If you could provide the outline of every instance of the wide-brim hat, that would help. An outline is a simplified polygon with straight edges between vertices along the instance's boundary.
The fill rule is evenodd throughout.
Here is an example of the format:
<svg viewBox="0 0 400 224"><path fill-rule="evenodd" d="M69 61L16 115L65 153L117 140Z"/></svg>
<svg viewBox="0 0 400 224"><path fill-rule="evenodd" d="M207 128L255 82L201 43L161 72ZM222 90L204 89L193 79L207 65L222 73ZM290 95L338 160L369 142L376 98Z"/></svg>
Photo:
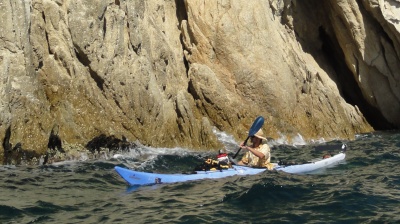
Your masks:
<svg viewBox="0 0 400 224"><path fill-rule="evenodd" d="M266 140L268 139L264 137L264 133L263 133L262 129L259 129L256 134L254 134L255 137L265 140Z"/></svg>

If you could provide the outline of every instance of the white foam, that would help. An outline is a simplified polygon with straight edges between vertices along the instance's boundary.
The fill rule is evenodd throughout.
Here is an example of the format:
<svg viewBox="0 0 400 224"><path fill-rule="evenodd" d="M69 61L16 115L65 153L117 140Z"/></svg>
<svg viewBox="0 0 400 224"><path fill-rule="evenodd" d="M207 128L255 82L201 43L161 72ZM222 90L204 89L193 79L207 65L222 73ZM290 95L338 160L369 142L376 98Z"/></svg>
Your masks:
<svg viewBox="0 0 400 224"><path fill-rule="evenodd" d="M268 145L272 146L277 145L287 145L298 146L302 146L310 144L319 144L326 143L326 140L323 138L317 139L305 140L301 134L299 133L292 137L290 135L290 137L281 133L278 133L279 137L280 138L270 140L269 138L268 143ZM215 129L214 127L213 132L217 137L220 142L224 145L239 145L239 143L235 141L234 137L224 132L220 131L216 128Z"/></svg>
<svg viewBox="0 0 400 224"><path fill-rule="evenodd" d="M322 138L315 140L313 139L309 140L305 140L301 134L299 133L298 133L294 136L293 137L285 135L281 133L278 133L279 137L276 139L269 139L267 143L269 146L282 145L290 145L295 147L298 146L302 146L310 144L315 144L315 143L319 144L326 143L325 139L323 138Z"/></svg>
<svg viewBox="0 0 400 224"><path fill-rule="evenodd" d="M302 136L298 133L297 134L292 140L292 144L295 146L304 145L308 144L307 143Z"/></svg>
<svg viewBox="0 0 400 224"><path fill-rule="evenodd" d="M185 156L189 154L194 154L199 152L183 148L178 147L172 148L157 148L145 146L136 141L136 147L130 149L126 151L120 151L110 157L118 160L123 160L131 166L134 167L147 167L152 165L158 156L163 155L168 155Z"/></svg>
<svg viewBox="0 0 400 224"><path fill-rule="evenodd" d="M117 159L122 159L125 157L121 154L114 154L112 157L112 158Z"/></svg>
<svg viewBox="0 0 400 224"><path fill-rule="evenodd" d="M237 144L237 143L232 135L230 135L224 132L218 130L218 129L214 127L213 129L213 133L215 134L217 138L221 143L225 145L228 144Z"/></svg>
<svg viewBox="0 0 400 224"><path fill-rule="evenodd" d="M137 141L134 148L124 151L111 152L105 151L100 154L95 155L95 159L102 159L109 160L111 159L123 161L135 167L142 166L147 166L152 164L159 155L174 155L178 156L197 155L205 153L216 153L216 150L208 150L210 151L203 150L201 151L178 147L170 148L156 148L142 145L141 143ZM280 138L267 141L269 146L279 145L288 145L299 146L318 143L325 143L324 139L306 141L299 132L296 136L289 138L285 134L279 133ZM237 152L239 143L235 140L233 136L225 132L220 131L214 127L213 132L217 138L226 148L230 152ZM79 156L79 158L70 158L70 160L61 162L57 162L54 164L60 165L73 162L80 162L89 160L92 156L82 152Z"/></svg>

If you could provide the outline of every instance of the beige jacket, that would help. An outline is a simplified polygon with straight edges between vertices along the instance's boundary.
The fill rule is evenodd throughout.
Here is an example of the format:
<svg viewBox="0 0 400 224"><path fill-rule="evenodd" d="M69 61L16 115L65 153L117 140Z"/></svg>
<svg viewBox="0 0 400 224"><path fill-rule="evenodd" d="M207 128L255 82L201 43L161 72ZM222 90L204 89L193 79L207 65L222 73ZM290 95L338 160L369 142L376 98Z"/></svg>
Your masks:
<svg viewBox="0 0 400 224"><path fill-rule="evenodd" d="M270 149L268 145L266 144L261 144L256 148L254 149L263 153L265 157L262 159L261 159L249 151L245 153L241 160L243 163L249 166L254 167L265 167L269 168L270 160Z"/></svg>

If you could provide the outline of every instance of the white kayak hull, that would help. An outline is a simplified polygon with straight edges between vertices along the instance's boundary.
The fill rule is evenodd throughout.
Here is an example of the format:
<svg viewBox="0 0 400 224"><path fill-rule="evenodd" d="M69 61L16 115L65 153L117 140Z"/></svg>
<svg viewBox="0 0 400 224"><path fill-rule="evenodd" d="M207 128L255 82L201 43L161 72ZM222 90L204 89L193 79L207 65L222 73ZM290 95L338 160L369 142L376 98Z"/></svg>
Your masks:
<svg viewBox="0 0 400 224"><path fill-rule="evenodd" d="M326 159L322 159L318 161L307 163L306 164L294 165L284 167L278 166L274 168L279 171L283 171L289 173L297 174L298 173L305 173L312 172L312 171L327 167L334 165L340 162L345 159L345 153L340 153L332 157Z"/></svg>
<svg viewBox="0 0 400 224"><path fill-rule="evenodd" d="M115 168L116 172L130 185L147 185L165 183L169 183L182 182L194 180L209 179L221 178L238 175L253 175L261 173L267 169L261 168L254 168L243 166L238 166L234 165L232 168L223 170L211 171L198 171L194 174L170 174L150 173L137 171L124 168L117 166ZM275 165L274 170L286 172L295 174L312 172L312 171L331 166L340 162L345 159L345 153L340 153L336 155L329 158L305 164L288 166L280 166L277 164L273 164Z"/></svg>

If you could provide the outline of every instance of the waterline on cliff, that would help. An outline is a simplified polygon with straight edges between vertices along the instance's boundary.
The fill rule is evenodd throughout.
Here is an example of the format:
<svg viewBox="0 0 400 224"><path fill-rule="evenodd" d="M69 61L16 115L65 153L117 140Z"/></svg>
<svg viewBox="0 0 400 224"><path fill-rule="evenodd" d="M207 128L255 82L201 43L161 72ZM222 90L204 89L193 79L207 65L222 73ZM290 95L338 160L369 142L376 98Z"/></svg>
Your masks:
<svg viewBox="0 0 400 224"><path fill-rule="evenodd" d="M190 156L194 156L200 159L208 156L212 156L218 152L218 150L194 150L186 148L177 147L171 148L156 148L142 145L139 141L135 141L134 147L124 150L111 151L104 149L93 157L97 159L102 160L116 160L125 162L134 168L146 167L152 164L162 156L175 156L182 157L190 155ZM302 146L312 144L322 144L326 142L323 138L317 140L305 141L303 137L299 134L291 138L281 134L278 139L270 140L266 143L272 147L280 145L297 146ZM227 133L214 128L213 132L224 147L229 153L237 153L239 142L237 142L233 136ZM91 160L92 156L88 154L91 152L82 152L69 160L52 163L55 165L61 165L73 162L81 162Z"/></svg>
<svg viewBox="0 0 400 224"><path fill-rule="evenodd" d="M75 145L69 145L64 148L65 152L54 152L47 162L48 163L44 163L44 157L39 158L38 165L46 164L50 164L55 166L59 166L95 160L124 162L133 168L149 167L157 161L166 156L176 156L181 157L190 156L199 161L207 157L214 157L218 152L218 150L205 149L199 150L178 147L172 148L158 148L142 145L139 141L131 142L129 148L122 148L114 150L106 148L100 148L93 152L81 146ZM276 139L268 139L267 144L271 147L283 145L296 147L302 146L327 143L324 139L306 141L299 133L294 138L280 133L280 137ZM213 131L218 140L223 146L229 154L235 154L239 148L240 143L230 134L214 128ZM24 162L20 164L25 164ZM363 135L358 136L362 137Z"/></svg>

